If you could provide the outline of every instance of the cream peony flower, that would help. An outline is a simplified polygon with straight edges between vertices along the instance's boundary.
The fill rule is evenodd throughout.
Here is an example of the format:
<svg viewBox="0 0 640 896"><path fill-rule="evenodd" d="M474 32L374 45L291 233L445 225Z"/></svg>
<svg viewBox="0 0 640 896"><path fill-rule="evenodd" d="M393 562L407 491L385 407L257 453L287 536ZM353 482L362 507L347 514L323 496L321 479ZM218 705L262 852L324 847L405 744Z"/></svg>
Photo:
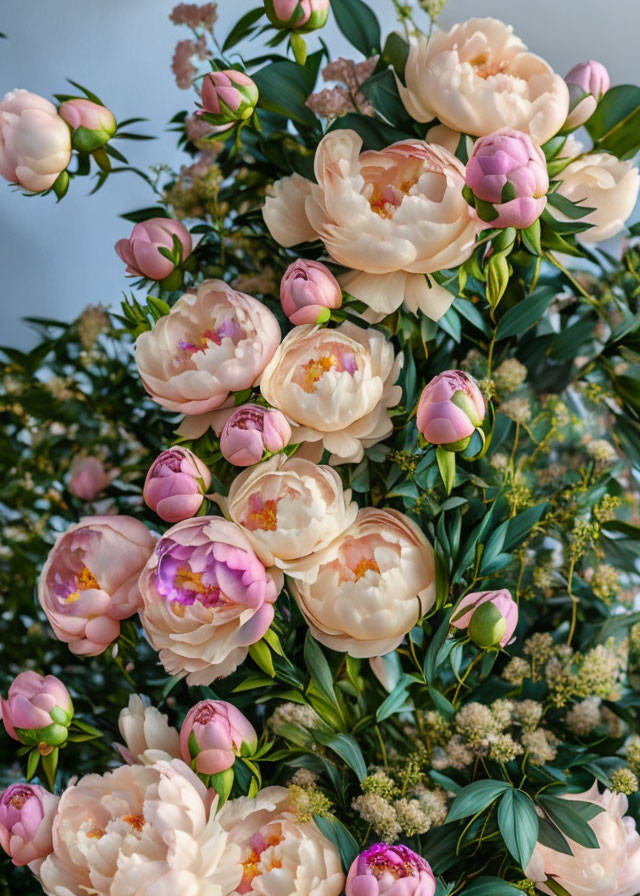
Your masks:
<svg viewBox="0 0 640 896"><path fill-rule="evenodd" d="M242 391L258 383L263 370L280 343L280 330L276 318L261 302L250 296L236 291L221 280L210 280L201 284L195 293L187 293L180 298L168 314L159 319L153 330L142 333L136 341L135 356L143 385L152 398L166 409L189 415L201 415L221 407L233 392ZM201 431L209 424L204 421Z"/></svg>
<svg viewBox="0 0 640 896"><path fill-rule="evenodd" d="M345 881L339 854L334 845L322 835L314 822L302 823L297 821L289 805L288 792L285 788L275 786L261 790L254 799L243 797L227 802L218 815L217 820L233 844L241 849L242 879L232 894L255 894L259 896L338 896L342 892Z"/></svg>
<svg viewBox="0 0 640 896"><path fill-rule="evenodd" d="M356 521L340 539L335 558L317 565L313 581L292 583L292 591L314 637L327 647L358 657L370 658L385 654L395 649L435 600L435 573L433 549L420 529L407 517L397 511L366 508L359 511Z"/></svg>
<svg viewBox="0 0 640 896"><path fill-rule="evenodd" d="M357 513L357 504L351 500L351 491L344 491L339 475L332 468L294 457L289 459L281 454L243 472L233 481L227 499L216 497L225 514L242 527L256 552L266 566L277 566L292 577L305 578L308 570L330 555L335 541L353 522Z"/></svg>
<svg viewBox="0 0 640 896"><path fill-rule="evenodd" d="M623 161L608 153L592 153L583 156L570 163L558 176L561 182L557 192L580 205L594 208L593 212L578 220L582 223L591 223L592 228L579 234L577 238L584 243L596 243L613 237L622 230L636 203L640 186L640 175L633 161ZM573 153L580 147L572 144Z"/></svg>
<svg viewBox="0 0 640 896"><path fill-rule="evenodd" d="M289 333L263 373L260 387L263 396L271 405L284 413L292 425L292 443L315 442L332 452L332 463L361 461L365 448L377 443L392 432L392 424L387 409L398 404L402 396L402 388L394 385L402 362L402 355L395 357L392 345L380 331L361 328L346 322L334 330L309 325L296 327Z"/></svg>
<svg viewBox="0 0 640 896"><path fill-rule="evenodd" d="M194 896L224 896L237 887L242 876L241 851L215 817L215 803L211 805L211 794L185 764L177 760L152 766L124 766L103 775L88 775L63 793L53 827L53 852L41 866L41 879L44 890L50 896L75 896L82 893L91 893L97 896L174 896L178 893Z"/></svg>
<svg viewBox="0 0 640 896"><path fill-rule="evenodd" d="M553 892L544 882L549 879L554 880L573 896L636 896L640 891L640 837L632 817L625 815L629 804L626 796L609 791L599 792L597 782L585 793L563 795L564 799L587 801L600 806L605 810L588 822L599 840L599 849L588 849L569 839L573 855L564 854L538 843L525 872L528 878L536 883L537 890L553 896Z"/></svg>
<svg viewBox="0 0 640 896"><path fill-rule="evenodd" d="M455 297L426 274L461 264L471 255L478 226L471 208L463 197L464 167L445 147L416 140L400 141L381 151L361 152L362 140L353 130L338 130L327 133L318 146L315 159L316 185L296 175L278 182L267 200L262 214L275 241L286 247L320 237L334 261L353 270L341 280L345 289L377 313L390 314L404 301L409 310L422 311L435 321L444 314Z"/></svg>
<svg viewBox="0 0 640 896"><path fill-rule="evenodd" d="M173 758L180 758L181 755L178 730L169 725L168 717L153 706L148 706L138 694L130 695L128 706L122 709L119 715L118 726L126 746L116 745L119 753L127 764L151 765L160 761L169 761Z"/></svg>
<svg viewBox="0 0 640 896"><path fill-rule="evenodd" d="M512 27L492 18L475 18L454 26L447 33L436 28L429 40L424 34L412 39L405 71L406 87L398 80L400 96L409 114L418 122L428 122L437 117L441 123L452 129L474 136L485 136L506 127L524 132L541 146L564 126L569 110L569 91L563 78L556 74L543 59L526 51L526 45L514 35Z"/></svg>

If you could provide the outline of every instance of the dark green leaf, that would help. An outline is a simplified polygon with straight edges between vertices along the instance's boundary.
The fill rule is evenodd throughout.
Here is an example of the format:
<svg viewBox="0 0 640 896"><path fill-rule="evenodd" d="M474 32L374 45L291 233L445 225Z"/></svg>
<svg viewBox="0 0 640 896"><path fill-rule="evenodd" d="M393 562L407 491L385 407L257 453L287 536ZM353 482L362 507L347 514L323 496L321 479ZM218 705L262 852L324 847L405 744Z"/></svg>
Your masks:
<svg viewBox="0 0 640 896"><path fill-rule="evenodd" d="M533 853L538 836L539 826L539 821L534 804L530 797L521 791L513 789L508 791L502 796L498 808L498 823L501 835L510 853L518 862L524 871Z"/></svg>
<svg viewBox="0 0 640 896"><path fill-rule="evenodd" d="M465 786L454 799L445 822L447 823L477 814L486 808L499 796L504 794L512 789L512 785L503 781L484 779Z"/></svg>
<svg viewBox="0 0 640 896"><path fill-rule="evenodd" d="M338 27L348 41L367 58L381 52L381 31L377 17L368 4L364 3L363 0L332 0L331 5Z"/></svg>
<svg viewBox="0 0 640 896"><path fill-rule="evenodd" d="M599 845L595 833L587 821L583 818L580 810L574 807L574 801L550 796L541 796L538 801L548 816L565 836L584 847L597 849Z"/></svg>
<svg viewBox="0 0 640 896"><path fill-rule="evenodd" d="M597 149L605 150L621 158L633 155L640 146L640 87L629 85L620 85L610 89L600 101L596 110L585 126L595 143Z"/></svg>
<svg viewBox="0 0 640 896"><path fill-rule="evenodd" d="M354 771L361 782L367 774L367 768L360 748L355 738L349 734L343 734L331 735L318 730L314 730L314 735L318 742L332 750L343 759L346 764Z"/></svg>
<svg viewBox="0 0 640 896"><path fill-rule="evenodd" d="M358 843L346 827L334 816L321 816L315 815L314 819L322 834L334 843L340 854L345 873L347 873L354 860L360 852L360 847Z"/></svg>
<svg viewBox="0 0 640 896"><path fill-rule="evenodd" d="M514 886L499 878L486 876L482 876L477 878L461 891L461 896L522 896L522 890Z"/></svg>
<svg viewBox="0 0 640 896"><path fill-rule="evenodd" d="M556 294L556 290L550 286L543 285L538 287L528 296L506 312L499 322L496 333L496 339L502 339L523 333L536 323L551 303Z"/></svg>

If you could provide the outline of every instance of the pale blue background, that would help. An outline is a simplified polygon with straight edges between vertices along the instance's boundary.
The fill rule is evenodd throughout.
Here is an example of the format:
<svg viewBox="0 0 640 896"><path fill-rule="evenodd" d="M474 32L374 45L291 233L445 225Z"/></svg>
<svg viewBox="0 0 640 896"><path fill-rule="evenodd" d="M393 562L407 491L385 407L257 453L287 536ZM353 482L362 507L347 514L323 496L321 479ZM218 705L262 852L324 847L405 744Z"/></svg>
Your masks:
<svg viewBox="0 0 640 896"><path fill-rule="evenodd" d="M10 39L0 42L0 93L21 86L46 96L64 91L67 76L93 89L121 119L140 114L150 119L147 132L159 135L159 140L123 144L124 152L140 169L159 162L181 163L173 134L162 133L166 122L178 109L191 108L194 94L178 90L169 67L176 40L188 37L187 29L174 27L167 19L174 0L0 0L0 28ZM0 181L0 288L2 316L0 343L27 347L36 337L18 318L28 314L70 319L91 302L118 307L122 290L127 289L122 265L112 248L116 240L129 232L130 225L117 214L152 203L152 196L142 181L129 174L114 175L98 195L86 198L88 181L76 181L66 199L56 207L53 197L26 199ZM450 0L440 20L445 26L471 16L494 15L513 24L518 35L563 75L576 62L592 57L607 64L614 84L640 80L637 43L640 26L640 0L455 0ZM218 34L223 36L241 13L256 6L260 0L220 0ZM348 47L331 21L323 33L334 55L351 55ZM371 0L386 33L394 24L391 0Z"/></svg>

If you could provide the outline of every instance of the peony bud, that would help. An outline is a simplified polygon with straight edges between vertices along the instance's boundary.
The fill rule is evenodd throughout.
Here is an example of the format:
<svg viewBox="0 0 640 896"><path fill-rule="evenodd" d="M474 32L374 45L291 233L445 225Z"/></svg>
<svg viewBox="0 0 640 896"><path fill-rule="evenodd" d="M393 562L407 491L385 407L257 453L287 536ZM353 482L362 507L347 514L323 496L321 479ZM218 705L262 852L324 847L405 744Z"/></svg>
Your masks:
<svg viewBox="0 0 640 896"><path fill-rule="evenodd" d="M254 81L244 73L236 70L229 70L212 72L203 78L201 96L203 109L206 114L206 120L213 124L218 126L245 120L251 117L259 98L259 91Z"/></svg>
<svg viewBox="0 0 640 896"><path fill-rule="evenodd" d="M94 457L76 458L72 463L70 472L69 489L76 497L91 503L111 482L111 478L98 458Z"/></svg>
<svg viewBox="0 0 640 896"><path fill-rule="evenodd" d="M310 32L324 26L328 17L330 6L330 0L265 0L264 4L267 16L274 25L281 29L294 29L303 33Z"/></svg>
<svg viewBox="0 0 640 896"><path fill-rule="evenodd" d="M279 452L288 445L292 434L288 421L280 411L273 409L266 409L257 405L247 404L237 408L227 420L220 435L220 448L223 455L229 462L237 466L250 466L259 462L263 457L265 450L271 453Z"/></svg>
<svg viewBox="0 0 640 896"><path fill-rule="evenodd" d="M252 725L238 709L228 702L213 700L205 700L196 704L187 714L180 731L180 746L182 757L198 774L205 776L217 775L231 768L245 743L249 752L253 752L257 745L257 735Z"/></svg>
<svg viewBox="0 0 640 896"><path fill-rule="evenodd" d="M52 187L71 160L71 142L68 128L57 114L56 107L47 100L26 90L17 89L7 93L0 102L0 173L7 181L18 183L25 189L32 192L42 192Z"/></svg>
<svg viewBox="0 0 640 896"><path fill-rule="evenodd" d="M109 109L102 105L84 98L75 98L63 102L58 109L58 113L69 126L72 132L72 145L74 149L86 153L91 153L103 146L114 136L117 130L117 124L115 118Z"/></svg>
<svg viewBox="0 0 640 896"><path fill-rule="evenodd" d="M428 862L408 847L404 845L389 845L380 841L363 851L353 862L348 873L345 889L346 896L434 896L436 889L436 879Z"/></svg>
<svg viewBox="0 0 640 896"><path fill-rule="evenodd" d="M495 591L478 592L467 594L459 603L451 621L452 626L460 630L466 630L470 638L479 648L486 649L504 647L511 641L518 622L518 606L507 589Z"/></svg>
<svg viewBox="0 0 640 896"><path fill-rule="evenodd" d="M527 134L506 128L477 140L466 168L466 184L473 194L477 216L490 227L502 228L511 227L525 229L535 222L541 215L547 203L546 194L549 187L549 181L545 155Z"/></svg>
<svg viewBox="0 0 640 896"><path fill-rule="evenodd" d="M44 677L33 671L26 671L16 676L9 689L7 699L0 698L4 726L9 736L28 746L38 746L43 744L49 747L58 747L66 742L68 735L68 728L74 713L71 698L65 686L57 677L50 675Z"/></svg>
<svg viewBox="0 0 640 896"><path fill-rule="evenodd" d="M568 86L570 99L569 114L565 126L565 130L572 130L579 127L588 121L594 113L599 101L610 88L610 76L605 66L596 61L590 61L578 64L566 75L565 80Z"/></svg>
<svg viewBox="0 0 640 896"><path fill-rule="evenodd" d="M436 445L443 445L453 451L464 450L467 446L474 430L482 424L486 411L486 405L481 392L472 377L459 370L444 371L430 381L422 392L417 411L417 427L427 441Z"/></svg>
<svg viewBox="0 0 640 896"><path fill-rule="evenodd" d="M115 247L117 253L127 266L126 270L129 275L147 278L151 280L160 281L170 276L183 260L191 254L192 242L190 233L182 223L170 218L152 218L135 225L129 238L119 240ZM174 255L177 247L177 257L167 258L160 250L167 250Z"/></svg>
<svg viewBox="0 0 640 896"><path fill-rule="evenodd" d="M280 295L283 311L293 325L314 324L322 324L329 320L331 310L339 308L342 303L342 290L337 280L326 266L318 262L299 259L289 266L282 279L280 289Z"/></svg>
<svg viewBox="0 0 640 896"><path fill-rule="evenodd" d="M52 836L52 827L59 800L57 796L36 785L18 783L10 786L0 796L0 844L16 866L29 865L31 871L37 873L41 863L53 851Z"/></svg>
<svg viewBox="0 0 640 896"><path fill-rule="evenodd" d="M152 464L147 474L143 490L143 496L146 504L167 522L175 523L195 516L202 505L204 495L211 483L211 474L203 462L191 451L182 447L175 447L162 452Z"/></svg>

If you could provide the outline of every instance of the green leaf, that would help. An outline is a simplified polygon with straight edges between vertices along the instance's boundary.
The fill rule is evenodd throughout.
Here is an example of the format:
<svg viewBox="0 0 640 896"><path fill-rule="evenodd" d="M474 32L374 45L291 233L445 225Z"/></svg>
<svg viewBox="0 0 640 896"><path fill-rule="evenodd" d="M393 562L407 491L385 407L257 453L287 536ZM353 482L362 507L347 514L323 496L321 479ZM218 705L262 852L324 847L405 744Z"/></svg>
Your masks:
<svg viewBox="0 0 640 896"><path fill-rule="evenodd" d="M40 755L36 747L30 751L27 762L27 767L26 778L28 782L33 778L36 773L40 759Z"/></svg>
<svg viewBox="0 0 640 896"><path fill-rule="evenodd" d="M307 81L301 74L314 58L310 56L304 67L288 60L270 63L252 75L260 93L258 106L269 111L289 118L297 124L316 129L320 126L317 118L305 104L310 91Z"/></svg>
<svg viewBox="0 0 640 896"><path fill-rule="evenodd" d="M587 801L574 801L546 795L539 797L539 802L548 816L565 836L586 848L598 849L599 845L597 838L585 815L589 816L592 804ZM583 807L577 808L576 803L582 803ZM603 810L596 806L595 809Z"/></svg>
<svg viewBox="0 0 640 896"><path fill-rule="evenodd" d="M357 841L341 821L334 816L326 816L313 815L317 826L323 835L333 843L339 851L345 873L347 873L351 865L361 850Z"/></svg>
<svg viewBox="0 0 640 896"><path fill-rule="evenodd" d="M307 631L304 646L304 656L305 664L316 687L317 691L331 702L337 704L334 687L333 676L328 663L318 643L313 637L309 631Z"/></svg>
<svg viewBox="0 0 640 896"><path fill-rule="evenodd" d="M507 552L512 550L521 544L526 538L534 527L546 513L550 506L547 502L543 502L532 507L528 508L508 521L508 523L502 549Z"/></svg>
<svg viewBox="0 0 640 896"><path fill-rule="evenodd" d="M640 146L640 87L632 85L621 85L610 89L600 101L594 113L586 124L586 128L593 140L598 150L604 150L621 158L633 155Z"/></svg>
<svg viewBox="0 0 640 896"><path fill-rule="evenodd" d="M393 690L388 695L378 708L376 714L376 721L380 722L402 710L407 701L407 694L408 688L416 681L411 675L404 674Z"/></svg>
<svg viewBox="0 0 640 896"><path fill-rule="evenodd" d="M556 296L556 289L550 286L544 285L538 287L524 299L506 312L500 320L496 332L496 339L502 339L523 333L537 322Z"/></svg>
<svg viewBox="0 0 640 896"><path fill-rule="evenodd" d="M249 11L240 18L232 28L224 42L222 49L225 53L244 38L251 34L254 29L252 27L264 14L264 9L261 5L260 7Z"/></svg>
<svg viewBox="0 0 640 896"><path fill-rule="evenodd" d="M407 131L392 126L382 121L374 119L355 113L349 113L338 118L331 126L328 131L347 129L356 131L362 139L364 150L381 150L392 143L397 142L411 136Z"/></svg>
<svg viewBox="0 0 640 896"><path fill-rule="evenodd" d="M376 16L369 5L360 0L332 0L331 5L338 27L348 41L366 57L381 53L381 32L380 25Z"/></svg>
<svg viewBox="0 0 640 896"><path fill-rule="evenodd" d="M541 844L550 848L560 853L573 856L573 852L567 840L557 827L546 816L539 819L539 827L538 840Z"/></svg>
<svg viewBox="0 0 640 896"><path fill-rule="evenodd" d="M445 488L446 494L449 495L453 487L455 481L456 467L455 453L446 449L439 444L436 448L436 458L441 477Z"/></svg>
<svg viewBox="0 0 640 896"><path fill-rule="evenodd" d="M522 896L522 890L510 884L499 878L487 876L483 876L477 878L470 884L461 891L461 896Z"/></svg>
<svg viewBox="0 0 640 896"><path fill-rule="evenodd" d="M521 791L513 789L503 794L498 807L498 825L504 841L510 853L519 863L522 869L525 869L533 853L538 836L539 826L539 821L534 804L530 797Z"/></svg>
<svg viewBox="0 0 640 896"><path fill-rule="evenodd" d="M275 678L275 670L270 649L264 640L260 640L249 647L249 655L258 666L271 678Z"/></svg>
<svg viewBox="0 0 640 896"><path fill-rule="evenodd" d="M331 735L314 728L314 735L317 741L335 752L355 772L360 782L367 776L367 767L360 748L356 740L352 735L342 733L335 735Z"/></svg>
<svg viewBox="0 0 640 896"><path fill-rule="evenodd" d="M391 32L386 39L382 53L381 60L383 64L391 66L399 77L403 79L410 46L397 32Z"/></svg>
<svg viewBox="0 0 640 896"><path fill-rule="evenodd" d="M499 796L504 794L512 789L512 785L506 782L488 779L484 779L465 786L454 799L452 803L445 823L447 823L480 813L486 808Z"/></svg>
<svg viewBox="0 0 640 896"><path fill-rule="evenodd" d="M564 196L556 192L552 192L547 195L548 203L570 219L579 219L594 211L594 207L588 207L580 205L570 200Z"/></svg>

